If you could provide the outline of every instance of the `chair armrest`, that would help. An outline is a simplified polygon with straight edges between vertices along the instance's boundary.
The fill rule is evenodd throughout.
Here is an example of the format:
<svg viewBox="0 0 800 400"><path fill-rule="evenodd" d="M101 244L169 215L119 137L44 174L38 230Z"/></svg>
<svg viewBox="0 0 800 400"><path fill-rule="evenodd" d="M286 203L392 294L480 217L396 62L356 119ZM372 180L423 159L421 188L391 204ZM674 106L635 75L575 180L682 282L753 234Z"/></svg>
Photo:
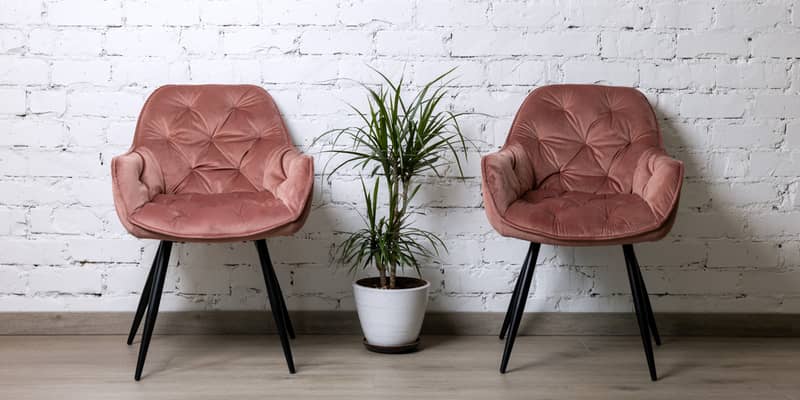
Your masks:
<svg viewBox="0 0 800 400"><path fill-rule="evenodd" d="M310 199L314 181L314 171L313 158L303 154L290 144L276 151L272 160L268 160L264 177L264 187L269 190L291 210L293 214L298 216L302 213Z"/></svg>
<svg viewBox="0 0 800 400"><path fill-rule="evenodd" d="M654 213L660 218L667 218L673 211L677 204L683 182L684 166L681 161L671 158L661 149L654 148L644 152L640 157L635 168L632 191L644 199Z"/></svg>
<svg viewBox="0 0 800 400"><path fill-rule="evenodd" d="M482 157L481 164L482 173L484 202L491 202L494 209L503 216L509 206L526 192L533 189L535 178L532 164L527 154L522 147L513 144L503 148L499 151Z"/></svg>
<svg viewBox="0 0 800 400"><path fill-rule="evenodd" d="M154 198L157 194L164 193L165 187L163 176L158 162L151 152L145 148L140 148L113 158L111 163L112 175L112 183L115 204L119 217L126 221L129 215Z"/></svg>

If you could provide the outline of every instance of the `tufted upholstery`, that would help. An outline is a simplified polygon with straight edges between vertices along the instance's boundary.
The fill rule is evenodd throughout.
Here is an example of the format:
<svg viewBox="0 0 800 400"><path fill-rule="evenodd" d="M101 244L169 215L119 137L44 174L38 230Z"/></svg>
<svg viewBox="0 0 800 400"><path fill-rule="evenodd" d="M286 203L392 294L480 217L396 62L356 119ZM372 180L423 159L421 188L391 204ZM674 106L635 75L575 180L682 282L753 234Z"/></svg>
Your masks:
<svg viewBox="0 0 800 400"><path fill-rule="evenodd" d="M313 183L313 160L297 151L292 144L276 106L269 95L261 88L249 85L169 85L157 89L146 102L141 112L130 151L112 160L112 175L116 210L124 226L136 237L190 241L247 240L282 234L291 234L301 226L308 214Z"/></svg>
<svg viewBox="0 0 800 400"><path fill-rule="evenodd" d="M630 243L659 239L668 233L673 221L683 179L683 164L665 154L655 116L645 97L635 89L594 85L555 85L542 87L532 92L523 103L512 125L507 141L501 150L482 159L483 193L487 214L491 223L501 234L539 243L581 245Z"/></svg>

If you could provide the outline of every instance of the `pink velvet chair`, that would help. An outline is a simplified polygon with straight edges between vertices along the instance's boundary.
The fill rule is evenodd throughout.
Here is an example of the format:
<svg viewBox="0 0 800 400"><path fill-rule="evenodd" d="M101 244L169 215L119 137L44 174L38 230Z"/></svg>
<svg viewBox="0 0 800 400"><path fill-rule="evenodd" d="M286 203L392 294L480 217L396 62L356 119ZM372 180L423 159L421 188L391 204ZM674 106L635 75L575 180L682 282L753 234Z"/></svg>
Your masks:
<svg viewBox="0 0 800 400"><path fill-rule="evenodd" d="M528 295L540 244L577 246L622 245L639 326L651 378L657 380L650 335L659 346L660 341L644 281L633 248L634 243L659 240L669 232L675 218L683 176L683 164L665 154L655 115L645 97L635 89L594 85L553 85L536 89L527 97L517 114L505 144L500 151L484 156L482 160L483 199L489 221L501 235L521 239L531 243L514 290L500 335L501 340L508 332L500 370L505 373Z"/></svg>
<svg viewBox="0 0 800 400"><path fill-rule="evenodd" d="M292 235L301 228L309 213L313 186L313 159L298 152L292 144L276 105L264 89L250 85L169 85L157 89L146 101L139 117L131 150L112 159L113 190L116 210L122 223L131 234L139 238L160 240L160 244L144 288L128 339L129 346L147 309L135 377L140 379L157 314L173 242L212 242L255 241L265 279L270 304L290 373L295 372L289 341L294 335L280 287L269 256L265 237Z"/></svg>

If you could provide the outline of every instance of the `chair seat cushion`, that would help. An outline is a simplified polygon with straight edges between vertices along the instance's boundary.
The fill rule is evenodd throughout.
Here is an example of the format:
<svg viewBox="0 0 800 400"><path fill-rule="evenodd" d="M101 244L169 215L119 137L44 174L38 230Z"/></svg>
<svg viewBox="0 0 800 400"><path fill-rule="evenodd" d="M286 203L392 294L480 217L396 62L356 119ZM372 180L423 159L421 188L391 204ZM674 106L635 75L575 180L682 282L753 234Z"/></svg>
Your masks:
<svg viewBox="0 0 800 400"><path fill-rule="evenodd" d="M268 191L252 192L160 194L131 214L130 221L135 225L143 229L177 239L202 240L247 238L293 222L293 213L278 199Z"/></svg>
<svg viewBox="0 0 800 400"><path fill-rule="evenodd" d="M598 194L574 191L564 191L541 189L527 192L522 197L511 204L502 219L517 230L541 237L552 239L554 244L562 243L566 241L606 241L637 236L659 229L667 218L659 218L639 195L627 193Z"/></svg>

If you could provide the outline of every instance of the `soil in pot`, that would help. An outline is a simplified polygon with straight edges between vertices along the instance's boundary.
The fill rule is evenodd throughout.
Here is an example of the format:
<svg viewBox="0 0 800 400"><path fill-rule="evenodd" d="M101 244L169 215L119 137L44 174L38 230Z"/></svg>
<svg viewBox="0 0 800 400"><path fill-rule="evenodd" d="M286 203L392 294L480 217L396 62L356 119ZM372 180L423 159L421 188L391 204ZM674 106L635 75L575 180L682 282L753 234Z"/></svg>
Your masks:
<svg viewBox="0 0 800 400"><path fill-rule="evenodd" d="M418 278L408 277L396 277L396 285L395 289L409 289L414 288L421 287L427 284L427 282L423 280ZM370 288L374 288L378 289L381 288L380 281L380 277L372 277L368 278L359 279L356 283L361 286Z"/></svg>

